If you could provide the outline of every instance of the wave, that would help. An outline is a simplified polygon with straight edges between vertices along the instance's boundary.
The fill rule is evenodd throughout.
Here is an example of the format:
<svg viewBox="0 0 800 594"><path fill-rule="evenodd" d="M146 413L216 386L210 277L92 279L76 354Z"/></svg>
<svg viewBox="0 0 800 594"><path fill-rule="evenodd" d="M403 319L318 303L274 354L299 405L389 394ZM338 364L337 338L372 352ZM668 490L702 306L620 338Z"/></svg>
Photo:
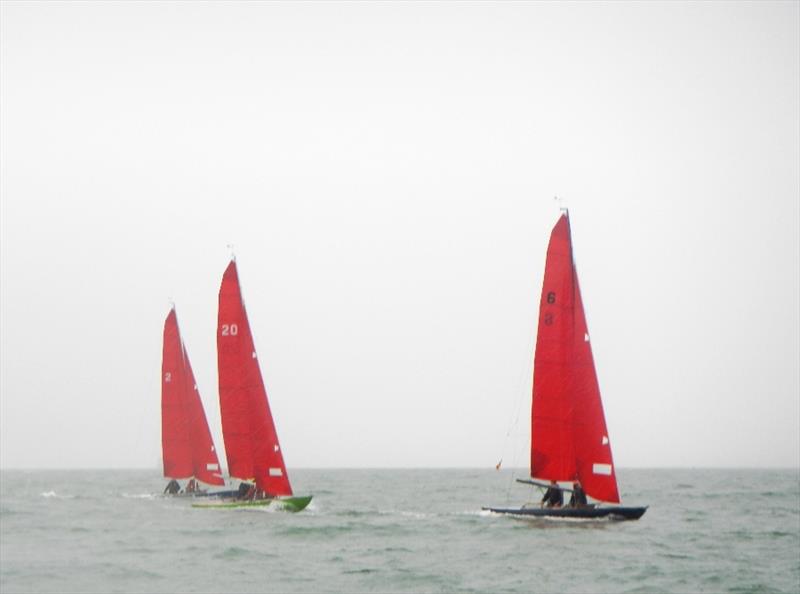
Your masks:
<svg viewBox="0 0 800 594"><path fill-rule="evenodd" d="M404 517L423 520L428 518L437 516L439 514L434 514L430 513L400 510L383 510L378 512L380 516L381 515L386 515L390 516L397 515Z"/></svg>
<svg viewBox="0 0 800 594"><path fill-rule="evenodd" d="M74 495L60 495L56 492L51 490L52 491L48 491L40 493L40 496L46 498L69 499L74 499L77 497Z"/></svg>
<svg viewBox="0 0 800 594"><path fill-rule="evenodd" d="M360 526L352 524L346 525L310 526L289 526L282 529L279 533L284 536L307 536L311 535L321 537L331 537L340 534L350 533L356 530L362 530L366 532L370 531L372 527L366 526Z"/></svg>
<svg viewBox="0 0 800 594"><path fill-rule="evenodd" d="M449 515L460 516L464 515L468 516L481 517L490 517L494 515L500 516L505 514L495 514L495 513L485 509L475 509L473 510L469 510L458 512L453 512Z"/></svg>
<svg viewBox="0 0 800 594"><path fill-rule="evenodd" d="M279 555L261 550L251 548L247 548L233 545L225 548L220 552L213 556L218 559L234 560L243 559L252 559L263 560L271 558L277 558Z"/></svg>
<svg viewBox="0 0 800 594"><path fill-rule="evenodd" d="M569 517L547 516L518 515L512 514L502 514L489 511L489 516L506 517L526 523L530 524L549 525L556 525L561 524L579 527L601 526L609 524L615 524L619 522L611 515L593 518L577 518Z"/></svg>

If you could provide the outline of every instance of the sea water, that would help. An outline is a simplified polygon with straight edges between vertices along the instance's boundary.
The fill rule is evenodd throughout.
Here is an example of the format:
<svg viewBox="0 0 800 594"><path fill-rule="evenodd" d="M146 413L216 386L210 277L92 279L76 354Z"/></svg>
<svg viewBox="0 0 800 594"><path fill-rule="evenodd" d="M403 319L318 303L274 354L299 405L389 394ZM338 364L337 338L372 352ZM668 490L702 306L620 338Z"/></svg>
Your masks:
<svg viewBox="0 0 800 594"><path fill-rule="evenodd" d="M315 495L308 510L295 514L264 509L195 509L190 500L160 496L166 481L155 471L3 471L0 475L0 592L28 592L754 592L800 592L800 475L797 470L619 470L618 478L624 503L650 506L640 521L582 523L571 521L515 519L482 511L482 505L512 505L538 500L540 491L514 482L525 471L445 469L405 470L295 470L291 472L295 493Z"/></svg>

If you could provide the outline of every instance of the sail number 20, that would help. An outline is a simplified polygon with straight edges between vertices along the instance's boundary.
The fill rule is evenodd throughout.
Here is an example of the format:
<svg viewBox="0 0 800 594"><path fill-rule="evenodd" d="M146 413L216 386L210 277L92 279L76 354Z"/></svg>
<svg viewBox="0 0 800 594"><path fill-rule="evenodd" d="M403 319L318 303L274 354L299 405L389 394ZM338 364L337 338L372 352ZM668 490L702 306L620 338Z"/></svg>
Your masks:
<svg viewBox="0 0 800 594"><path fill-rule="evenodd" d="M221 328L221 336L236 336L238 333L238 324L223 324Z"/></svg>

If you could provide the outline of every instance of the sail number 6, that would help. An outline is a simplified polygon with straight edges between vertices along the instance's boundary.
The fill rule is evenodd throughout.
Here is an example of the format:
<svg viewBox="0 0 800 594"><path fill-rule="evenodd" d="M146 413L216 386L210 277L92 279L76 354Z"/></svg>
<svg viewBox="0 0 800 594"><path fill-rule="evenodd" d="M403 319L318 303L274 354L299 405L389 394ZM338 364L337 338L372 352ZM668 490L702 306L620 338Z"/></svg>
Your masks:
<svg viewBox="0 0 800 594"><path fill-rule="evenodd" d="M238 333L238 324L223 324L221 330L222 336L236 336Z"/></svg>

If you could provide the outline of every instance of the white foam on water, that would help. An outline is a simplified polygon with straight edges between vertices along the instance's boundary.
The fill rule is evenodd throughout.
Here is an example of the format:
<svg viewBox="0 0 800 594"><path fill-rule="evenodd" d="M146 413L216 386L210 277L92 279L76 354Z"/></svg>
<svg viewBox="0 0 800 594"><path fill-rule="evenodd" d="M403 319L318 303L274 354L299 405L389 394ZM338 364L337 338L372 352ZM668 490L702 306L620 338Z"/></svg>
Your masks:
<svg viewBox="0 0 800 594"><path fill-rule="evenodd" d="M404 511L400 511L400 515L404 517L408 517L416 519L426 519L434 514L418 512Z"/></svg>
<svg viewBox="0 0 800 594"><path fill-rule="evenodd" d="M427 513L393 509L394 510L379 510L377 513L384 516L399 516L416 519L425 519L436 516L436 514Z"/></svg>
<svg viewBox="0 0 800 594"><path fill-rule="evenodd" d="M579 524L596 523L601 523L615 520L609 516L594 518L577 518L569 517L547 516L535 516L520 514L506 514L516 519L531 521L539 521L561 523L575 523Z"/></svg>
<svg viewBox="0 0 800 594"><path fill-rule="evenodd" d="M40 493L41 497L49 498L66 499L74 499L77 497L74 495L61 495L56 492L51 490L52 491L48 491Z"/></svg>
<svg viewBox="0 0 800 594"><path fill-rule="evenodd" d="M282 505L270 504L271 505L259 506L246 506L237 508L233 508L240 510L253 511L261 513L271 513L281 512L285 511Z"/></svg>
<svg viewBox="0 0 800 594"><path fill-rule="evenodd" d="M460 511L460 515L466 515L482 517L490 517L497 514L487 509L481 509L479 510L472 510L461 512Z"/></svg>

